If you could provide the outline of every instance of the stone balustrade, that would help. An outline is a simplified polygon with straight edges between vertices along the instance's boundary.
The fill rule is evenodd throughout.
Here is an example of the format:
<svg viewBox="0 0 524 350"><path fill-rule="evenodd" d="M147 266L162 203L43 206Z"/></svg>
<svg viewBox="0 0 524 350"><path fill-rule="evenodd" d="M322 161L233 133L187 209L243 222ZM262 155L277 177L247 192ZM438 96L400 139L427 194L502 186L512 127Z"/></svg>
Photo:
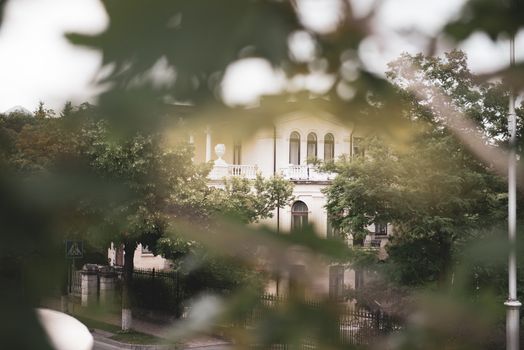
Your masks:
<svg viewBox="0 0 524 350"><path fill-rule="evenodd" d="M258 167L255 165L229 165L228 168L228 172L229 176L237 176L244 177L250 179L255 179L258 171Z"/></svg>
<svg viewBox="0 0 524 350"><path fill-rule="evenodd" d="M335 178L336 174L327 172L323 172L319 171L317 167L311 164L305 165L290 165L280 170L282 175L287 179L295 181L329 181Z"/></svg>
<svg viewBox="0 0 524 350"><path fill-rule="evenodd" d="M257 175L258 171L257 165L245 165L229 164L222 158L225 153L225 147L222 143L215 146L215 151L217 155L217 159L213 163L213 167L208 176L210 180L218 181L235 176L251 179L255 179ZM330 181L335 178L336 174L327 172L323 172L318 169L318 167L312 164L302 165L293 165L291 164L286 167L280 169L280 172L284 178L293 181L317 181L321 182Z"/></svg>
<svg viewBox="0 0 524 350"><path fill-rule="evenodd" d="M234 176L243 177L249 179L255 179L259 168L255 165L239 165L219 164L215 164L208 176L209 180L222 180L222 179Z"/></svg>

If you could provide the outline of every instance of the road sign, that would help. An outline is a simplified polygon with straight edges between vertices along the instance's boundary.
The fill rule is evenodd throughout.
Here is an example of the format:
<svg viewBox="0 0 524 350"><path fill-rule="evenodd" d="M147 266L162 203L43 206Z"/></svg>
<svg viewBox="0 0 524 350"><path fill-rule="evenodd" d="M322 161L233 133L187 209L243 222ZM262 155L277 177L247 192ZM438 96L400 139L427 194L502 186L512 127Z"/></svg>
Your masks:
<svg viewBox="0 0 524 350"><path fill-rule="evenodd" d="M79 258L83 257L83 241L79 240L67 240L66 243L66 257L69 258Z"/></svg>

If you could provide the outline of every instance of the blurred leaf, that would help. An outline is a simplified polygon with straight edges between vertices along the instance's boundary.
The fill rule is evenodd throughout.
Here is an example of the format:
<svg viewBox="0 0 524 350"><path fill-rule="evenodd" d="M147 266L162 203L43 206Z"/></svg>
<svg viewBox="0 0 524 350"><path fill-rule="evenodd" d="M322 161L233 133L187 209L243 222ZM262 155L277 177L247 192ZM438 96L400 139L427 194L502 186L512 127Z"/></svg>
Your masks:
<svg viewBox="0 0 524 350"><path fill-rule="evenodd" d="M485 33L494 41L502 37L513 37L524 25L524 5L522 1L516 0L501 1L481 0L468 0L465 4L458 19L450 23L445 27L444 32L448 33L455 39L460 41L465 39L475 32L480 31Z"/></svg>
<svg viewBox="0 0 524 350"><path fill-rule="evenodd" d="M4 9L7 3L7 0L0 0L0 26L2 23L4 11Z"/></svg>

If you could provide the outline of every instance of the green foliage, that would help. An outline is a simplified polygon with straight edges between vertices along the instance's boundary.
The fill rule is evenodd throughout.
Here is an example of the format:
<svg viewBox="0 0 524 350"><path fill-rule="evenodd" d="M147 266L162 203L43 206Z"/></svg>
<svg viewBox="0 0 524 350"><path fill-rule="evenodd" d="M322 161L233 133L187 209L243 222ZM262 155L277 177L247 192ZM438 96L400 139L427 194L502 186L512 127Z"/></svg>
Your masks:
<svg viewBox="0 0 524 350"><path fill-rule="evenodd" d="M204 184L206 196L202 199L201 206L196 209L194 204L190 209L191 213L190 219L194 219L196 210L200 209L199 220L209 221L212 225L206 227L209 235L220 235L222 228L212 221L225 217L244 224L256 222L265 218L271 217L275 208L281 208L289 204L292 199L293 184L279 176L266 179L258 175L254 181L245 178L235 177L224 180L223 188L209 188ZM199 281L197 285L214 290L221 284L227 290L233 290L233 285L240 286L246 283L246 277L241 278L236 274L250 275L251 283L255 280L255 276L248 273L249 270L237 262L228 265L227 260L219 257L210 258L209 254L213 252L197 241L178 236L175 222L174 231L167 237L161 238L158 242L156 252L167 258L174 260L175 265L183 267L186 260L198 261L204 268L199 269L199 279L192 278L191 280ZM246 250L251 249L247 245Z"/></svg>
<svg viewBox="0 0 524 350"><path fill-rule="evenodd" d="M400 90L400 96L407 99L405 115L410 120L412 135L410 142L398 147L391 146L378 137L369 137L366 149L366 156L347 161L342 161L335 165L335 170L339 175L325 192L328 197L327 207L335 226L359 236L367 234L367 226L379 222L392 222L395 232L388 247L389 259L395 267L390 275L405 284L422 284L443 279L449 271L453 260L453 251L456 241L467 237L477 230L504 219L505 206L502 181L494 175L452 136L446 128L441 115L431 102L431 86L438 86L450 97L465 114L478 121L481 128L485 126L486 138L499 139L505 137L500 121L496 124L502 114L507 96L498 84L484 84L477 86L473 76L466 67L464 53L453 52L446 55L446 59L404 55L390 66L391 70L388 75ZM428 91L418 91L420 98L414 97L409 86L418 86L417 82L425 82Z"/></svg>
<svg viewBox="0 0 524 350"><path fill-rule="evenodd" d="M111 73L103 80L114 87L100 96L100 104L106 113L105 117L122 129L139 127L143 130L159 127L158 122L166 111L165 101L188 101L198 106L221 103L218 93L222 76L229 64L241 57L260 57L268 59L273 65L282 67L289 63L287 39L290 33L300 28L296 14L290 2L272 1L250 1L238 0L197 2L188 0L146 2L142 0L127 1L102 1L110 21L106 31L96 35L68 34L68 38L72 43L100 50L103 56L103 66L111 68ZM152 76L152 71L155 67L167 72L167 78L176 70L176 78L169 78L164 82L157 82Z"/></svg>
<svg viewBox="0 0 524 350"><path fill-rule="evenodd" d="M376 129L398 141L420 127L423 133L401 149L385 148L382 160L392 166L389 172L372 160L340 165L340 175L348 175L349 181L337 180L342 205L333 204L332 213L341 226L361 230L370 222L379 219L399 222L398 227L418 250L418 237L435 249L435 238L446 253L462 234L461 229L481 226L496 218L500 199L497 182L438 122L438 111L429 104L419 103L406 88L400 99L394 85L368 72L357 54L363 40L371 34L370 25L379 11L372 11L366 17L356 17L350 2L341 1L340 21L332 32L322 35L302 25L294 1L205 1L183 0L171 1L103 0L110 24L102 33L94 35L68 34L71 42L99 50L109 74L99 84L105 88L98 100L100 107L91 117L104 122L84 127L81 107L66 125L75 137L63 139L62 129L55 129L43 104L37 111L38 118L2 118L0 126L1 165L3 169L0 179L1 222L4 238L1 251L1 304L4 315L0 335L6 348L46 348L45 338L32 309L38 297L48 293L47 283L52 280L57 249L66 231L101 231L126 237L135 242L157 237L164 229L166 212L178 218L208 219L209 209L200 203L211 195L202 189L206 172L176 165L189 163L188 153L180 150L164 156L159 152L158 131L165 128L172 101L190 102L208 123L235 113L223 108L220 98L220 83L227 67L243 57L263 57L290 76L311 72L332 74L335 82L322 98L310 99L310 92L300 92L291 97L305 110L321 109L355 124L363 131ZM522 87L522 66L500 72L506 80L498 88L480 85L465 74L461 55L454 54L445 62L421 58L421 65L434 66L440 86L458 107L479 123L488 144L506 139L503 131L507 86ZM465 314L481 319L485 316L462 306L455 300L433 304L432 299L424 305L437 305L435 309L421 308L431 322L398 346L408 348L478 347L476 332L459 333L472 318L460 318ZM522 25L522 3L470 0L445 33L460 41L479 30L494 38L514 34ZM319 347L338 348L332 341L334 316L307 312L298 301L292 303L284 322L279 318L268 319L260 334L264 343L288 340L294 344L305 334L321 329ZM346 253L313 235L266 235L261 236L284 246L300 245L329 256L340 256ZM289 34L302 30L308 32L315 44L315 53L306 64L294 60L288 49ZM289 108L290 96L284 94L264 101L261 111L251 114L270 122L269 116L280 115ZM250 217L264 209L242 196L228 210ZM387 193L367 190L356 178L369 180ZM158 68L169 78L162 82L152 78L152 67ZM356 198L378 200L360 203L344 198L344 193L354 193ZM87 136L96 144L83 144L80 135ZM437 332L438 338L426 337L430 327ZM196 186L184 186L188 175ZM350 211L361 204L362 214ZM338 93L345 90L355 91L348 96ZM487 335L491 328L477 328ZM0 5L1 22L5 0ZM408 254L401 259L411 259L416 254ZM30 146L34 136L36 144L32 151ZM377 178L370 177L371 171L377 171ZM177 195L166 196L168 189ZM285 257L286 250L276 250ZM246 211L240 204L250 205ZM209 221L202 220L208 230ZM400 76L394 72L393 81Z"/></svg>
<svg viewBox="0 0 524 350"><path fill-rule="evenodd" d="M509 89L500 82L484 81L470 71L467 65L467 57L465 52L454 50L441 57L430 57L420 54L414 55L404 54L388 65L389 69L386 74L388 78L394 85L405 103L404 117L408 118L425 120L433 124L437 122L441 128L446 126L446 119L435 95L435 89L449 100L455 110L459 111L472 121L481 132L485 142L489 144L502 144L507 140L508 136L506 115L509 101ZM523 126L522 119L524 112L521 108L517 108L517 114L521 120L518 124L519 148L522 148L522 136ZM469 134L471 129L464 131Z"/></svg>
<svg viewBox="0 0 524 350"><path fill-rule="evenodd" d="M279 208L283 208L291 202L293 198L293 184L279 175L266 179L259 174L254 181L245 178L235 177L224 180L224 189L219 188L213 189L213 196L212 201L216 211L221 214L235 218L242 222L246 223L257 222L261 219L272 217L274 209Z"/></svg>
<svg viewBox="0 0 524 350"><path fill-rule="evenodd" d="M64 106L61 112L60 111L60 116L63 118L67 118L71 116L74 112L75 111L71 101L67 101Z"/></svg>
<svg viewBox="0 0 524 350"><path fill-rule="evenodd" d="M51 109L49 109L45 108L44 102L40 101L38 106L36 110L34 112L34 117L38 119L49 118L54 116L54 111Z"/></svg>
<svg viewBox="0 0 524 350"><path fill-rule="evenodd" d="M182 267L182 271L189 269L185 277L185 285L187 296L194 297L204 292L222 295L230 295L246 288L252 288L257 290L262 293L265 281L264 275L254 269L254 268L235 258L216 256L206 254L195 259L198 263L191 267L191 262Z"/></svg>
<svg viewBox="0 0 524 350"><path fill-rule="evenodd" d="M464 4L462 11L462 15L446 26L445 31L456 39L463 40L476 31L480 31L485 33L494 41L502 36L507 37L514 36L524 24L524 6L521 1L510 0L510 1L495 2L487 0L470 0Z"/></svg>

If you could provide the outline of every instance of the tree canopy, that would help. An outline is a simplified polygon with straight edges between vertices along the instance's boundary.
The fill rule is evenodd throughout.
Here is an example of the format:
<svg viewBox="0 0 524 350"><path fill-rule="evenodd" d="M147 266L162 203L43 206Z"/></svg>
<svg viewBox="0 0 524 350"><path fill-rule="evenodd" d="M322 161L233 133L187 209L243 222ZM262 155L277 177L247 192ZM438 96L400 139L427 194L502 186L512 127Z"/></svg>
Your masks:
<svg viewBox="0 0 524 350"><path fill-rule="evenodd" d="M1 251L2 285L13 286L1 289L0 298L5 321L1 328L5 346L12 348L46 348L45 339L36 321L32 307L38 303L32 298L43 295L41 276L49 276L53 266L49 257L61 240L55 225L68 209L77 207L78 192L99 200L102 208L106 197L114 196L108 203L122 204L120 189L128 187L132 204L123 211L135 218L134 224L150 229L156 216L151 214L167 199L160 193L159 203L151 198L159 189L146 187L137 180L147 179L149 172L141 170L139 156L145 156L152 166L162 165L163 161L147 155L156 144L153 136L160 129L173 102L190 102L197 107L192 117L199 116L207 122L237 114L238 110L224 108L220 95L220 82L228 65L247 57L260 57L268 60L274 67L300 79L305 74L328 74L333 81L327 91L312 94L321 98L310 99L310 91L284 93L262 104L264 108L265 123L285 109L289 100L295 100L308 109L326 108L330 113L364 128L382 130L386 135L405 136L405 126L412 126L404 102L414 101L399 98L395 87L378 75L371 73L359 54L366 40L378 35L372 25L383 2L375 2L368 14L360 17L350 1L341 1L340 14L331 32L323 33L308 27L300 17L299 1L217 1L179 1L103 0L109 23L102 33L92 35L68 34L69 41L98 50L102 55L105 73L98 76L97 87L103 88L98 100L99 110L95 118L104 120L112 131L92 155L99 172L95 176L83 171L89 166L63 167L68 161L58 162L54 172L39 172L30 181L19 173L19 167L10 162L18 131L5 125L23 126L27 118L2 118L0 137L2 149L0 165L7 170L0 175L2 228L8 233ZM433 52L441 38L457 44L480 30L495 41L516 34L523 26L522 3L517 1L501 2L485 0L466 1L460 13L432 39L421 33L427 52ZM437 158L448 170L458 168L461 176L448 180L437 172L433 180L469 195L464 201L442 196L433 201L420 194L439 193L438 189L428 189L414 179L416 204L426 206L430 224L438 216L435 224L444 237L450 233L448 211L431 206L447 203L458 209L462 221L477 220L467 215L479 212L476 202L484 196L461 183L463 176L469 185L489 183L490 179L465 156L472 169L462 169L450 160ZM296 343L303 334L295 325L306 332L327 319L316 314L302 313L298 307L297 317L268 319L268 325L285 323L290 326L286 335ZM299 31L313 38L314 53L304 62L294 58L288 44L290 35ZM484 81L495 77L504 76L504 90L522 88L523 69L520 64L480 77ZM118 171L110 166L104 157L113 157L137 175L113 186L102 186L108 179L118 179ZM456 151L453 138L445 133L428 138L441 150L461 158L463 153ZM501 124L496 117L484 126L481 142L493 142ZM51 161L44 151L28 154L40 166ZM156 68L172 78L159 82L151 77ZM404 153L407 165L418 159L407 148ZM331 340L319 339L319 346L337 347ZM294 245L305 241L291 235L280 239L288 239ZM325 245L305 235L319 247L309 246L320 252ZM486 147L468 151L481 158ZM11 1L1 1L0 6L0 22L3 18L5 5ZM430 107L415 103L420 115ZM489 167L496 157L483 158L484 165ZM466 100L474 98L475 89L469 98L457 89L457 94ZM113 138L117 133L128 135L117 143ZM45 148L53 144L42 138L38 144ZM430 348L436 342L426 341L420 348ZM394 158L403 155L397 150L388 150ZM267 327L269 342L276 327ZM396 191L395 182L384 175L384 179L391 182L391 190ZM31 257L30 263L20 264L22 257ZM139 201L148 205L144 211L133 211L141 208ZM421 177L434 174L419 170ZM34 169L33 165L25 163L24 169ZM484 199L492 199L489 188ZM438 124L430 124L432 129L439 129ZM500 95L491 89L497 101ZM26 134L40 134L36 129ZM376 109L381 103L388 108ZM131 142L136 136L138 144Z"/></svg>
<svg viewBox="0 0 524 350"><path fill-rule="evenodd" d="M504 114L508 99L508 94L499 83L479 83L466 65L466 57L462 52L454 51L441 58L405 54L391 64L388 76L399 91L399 97L406 101L405 117L409 122L409 140L400 145L391 143L383 137L369 136L366 145L366 155L337 163L334 168L338 175L326 192L328 199L327 208L336 226L354 234L366 234L368 226L374 223L391 223L394 228L394 234L388 247L389 260L395 264L391 274L405 284L422 284L443 279L450 270L457 241L465 240L481 229L505 222L506 204L505 187L501 178L497 176L489 166L482 163L457 138L447 127L445 118L430 100L434 97L432 88L436 86L452 101L454 107L476 122L476 126L485 135L484 142L492 147L503 145L506 134L501 118ZM418 88L417 94L413 93L413 86Z"/></svg>

